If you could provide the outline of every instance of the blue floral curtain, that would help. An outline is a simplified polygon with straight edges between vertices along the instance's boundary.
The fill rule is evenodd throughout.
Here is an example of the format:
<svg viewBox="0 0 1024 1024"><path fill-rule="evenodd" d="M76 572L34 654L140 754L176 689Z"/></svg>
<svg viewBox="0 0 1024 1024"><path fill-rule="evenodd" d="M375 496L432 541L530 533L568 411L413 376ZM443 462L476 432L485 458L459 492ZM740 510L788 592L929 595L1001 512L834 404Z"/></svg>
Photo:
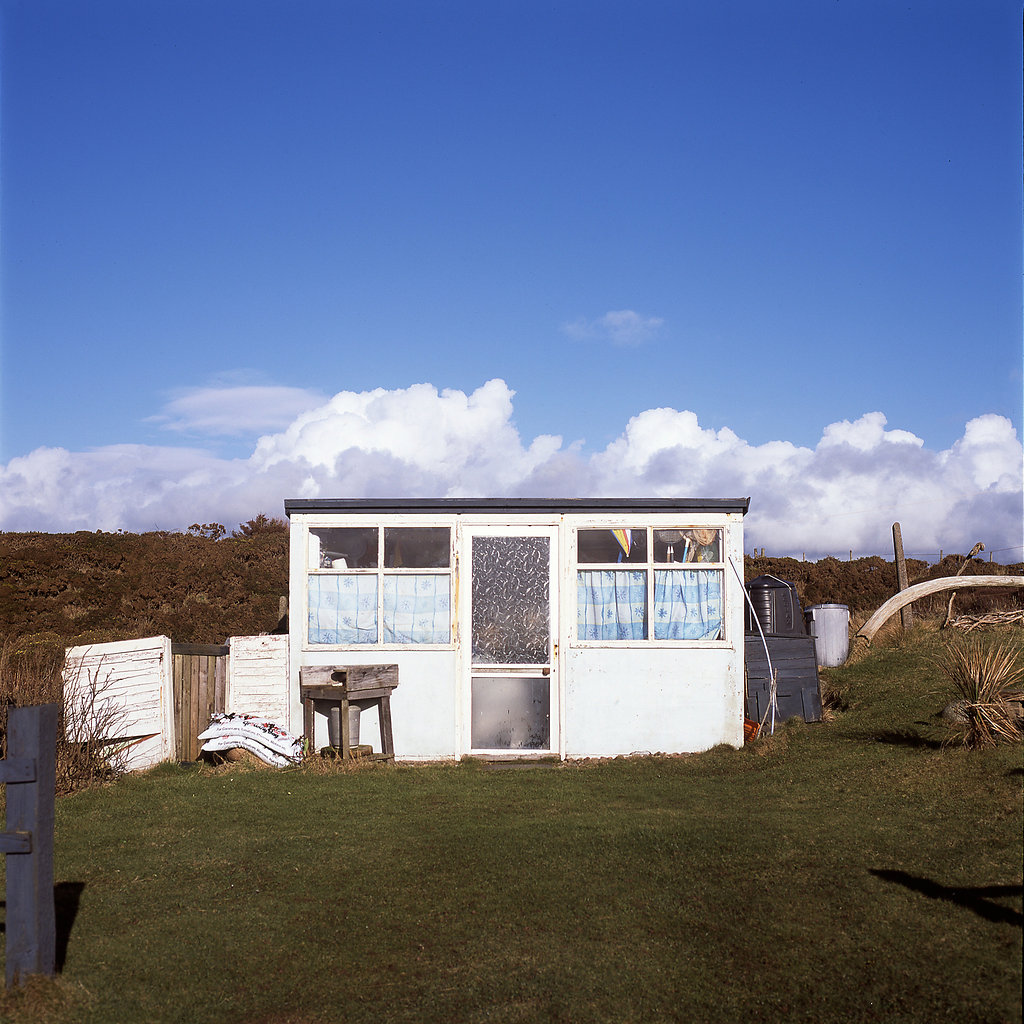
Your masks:
<svg viewBox="0 0 1024 1024"><path fill-rule="evenodd" d="M577 594L578 624L576 637L587 640L638 640L646 638L646 571L600 570L578 571Z"/></svg>
<svg viewBox="0 0 1024 1024"><path fill-rule="evenodd" d="M420 574L384 575L383 582L383 640L387 643L448 643L450 639L450 587L448 574Z"/></svg>
<svg viewBox="0 0 1024 1024"><path fill-rule="evenodd" d="M377 642L377 575L311 574L309 578L309 611L308 632L310 644L371 644Z"/></svg>
<svg viewBox="0 0 1024 1024"><path fill-rule="evenodd" d="M644 570L592 570L577 572L577 638L585 640L644 640L647 636L647 578ZM654 640L695 640L718 639L722 636L722 573L717 570L656 570L654 581Z"/></svg>
<svg viewBox="0 0 1024 1024"><path fill-rule="evenodd" d="M655 572L654 589L654 639L659 640L671 639L692 640L719 639L722 635L722 572L713 570L669 570Z"/></svg>
<svg viewBox="0 0 1024 1024"><path fill-rule="evenodd" d="M349 645L378 643L377 600L378 576L369 574L310 574L309 579L309 643L314 644ZM383 643L450 643L450 576L446 574L403 574L383 576Z"/></svg>

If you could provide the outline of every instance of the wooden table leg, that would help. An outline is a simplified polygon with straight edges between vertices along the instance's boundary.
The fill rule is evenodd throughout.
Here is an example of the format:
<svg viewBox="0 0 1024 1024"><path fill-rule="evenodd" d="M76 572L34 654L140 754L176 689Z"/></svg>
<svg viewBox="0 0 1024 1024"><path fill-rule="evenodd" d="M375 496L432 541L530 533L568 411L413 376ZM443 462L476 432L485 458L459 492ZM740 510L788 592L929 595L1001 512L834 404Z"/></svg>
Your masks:
<svg viewBox="0 0 1024 1024"><path fill-rule="evenodd" d="M347 694L343 694L340 699L340 712L341 720L340 724L341 740L341 751L342 757L345 761L351 757L349 719L349 702Z"/></svg>
<svg viewBox="0 0 1024 1024"><path fill-rule="evenodd" d="M314 749L314 703L312 699L308 698L303 701L303 735L306 739L308 744L308 751L311 755Z"/></svg>
<svg viewBox="0 0 1024 1024"><path fill-rule="evenodd" d="M382 748L382 752L388 760L394 760L394 748L389 696L382 696L378 703Z"/></svg>

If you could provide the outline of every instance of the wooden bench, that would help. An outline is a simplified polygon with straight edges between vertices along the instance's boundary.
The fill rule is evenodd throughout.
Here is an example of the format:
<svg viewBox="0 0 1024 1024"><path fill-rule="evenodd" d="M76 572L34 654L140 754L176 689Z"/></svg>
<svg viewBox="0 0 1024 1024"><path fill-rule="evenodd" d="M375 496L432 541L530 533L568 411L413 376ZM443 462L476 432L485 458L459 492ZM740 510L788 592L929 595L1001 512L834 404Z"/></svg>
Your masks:
<svg viewBox="0 0 1024 1024"><path fill-rule="evenodd" d="M349 708L354 705L361 710L377 705L381 739L381 753L371 756L384 760L394 760L394 749L390 703L391 692L398 686L398 665L391 664L362 666L305 666L300 669L300 694L303 704L303 733L311 751L314 745L315 702L319 700L339 704L341 755L345 760L353 756L350 741Z"/></svg>

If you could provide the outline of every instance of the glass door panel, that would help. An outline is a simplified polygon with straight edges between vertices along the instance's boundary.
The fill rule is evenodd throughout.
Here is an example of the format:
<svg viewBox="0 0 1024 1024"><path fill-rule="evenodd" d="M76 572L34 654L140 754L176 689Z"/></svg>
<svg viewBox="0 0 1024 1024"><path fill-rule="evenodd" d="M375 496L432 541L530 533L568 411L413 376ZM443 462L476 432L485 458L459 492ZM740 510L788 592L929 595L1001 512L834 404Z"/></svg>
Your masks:
<svg viewBox="0 0 1024 1024"><path fill-rule="evenodd" d="M499 749L550 750L550 676L476 676L472 677L472 695L471 746L475 749Z"/></svg>
<svg viewBox="0 0 1024 1024"><path fill-rule="evenodd" d="M554 591L554 566L555 530L545 527L473 532L469 539L471 564L470 746L473 750L548 751L554 747L552 723L556 692L552 680L554 664L553 615L556 605Z"/></svg>
<svg viewBox="0 0 1024 1024"><path fill-rule="evenodd" d="M547 664L549 660L550 636L550 539L545 537L499 536L474 536L472 540L472 660L474 664Z"/></svg>

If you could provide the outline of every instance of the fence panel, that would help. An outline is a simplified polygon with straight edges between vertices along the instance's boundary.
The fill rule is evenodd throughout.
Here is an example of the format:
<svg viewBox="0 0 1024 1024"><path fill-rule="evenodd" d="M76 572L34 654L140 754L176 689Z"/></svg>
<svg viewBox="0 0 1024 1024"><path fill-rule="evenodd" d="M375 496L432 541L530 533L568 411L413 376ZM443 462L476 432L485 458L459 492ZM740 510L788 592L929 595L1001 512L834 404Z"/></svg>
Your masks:
<svg viewBox="0 0 1024 1024"><path fill-rule="evenodd" d="M208 725L213 714L225 710L227 659L229 647L225 645L172 644L175 735L175 757L182 761L193 761L198 758L201 745L197 737Z"/></svg>

